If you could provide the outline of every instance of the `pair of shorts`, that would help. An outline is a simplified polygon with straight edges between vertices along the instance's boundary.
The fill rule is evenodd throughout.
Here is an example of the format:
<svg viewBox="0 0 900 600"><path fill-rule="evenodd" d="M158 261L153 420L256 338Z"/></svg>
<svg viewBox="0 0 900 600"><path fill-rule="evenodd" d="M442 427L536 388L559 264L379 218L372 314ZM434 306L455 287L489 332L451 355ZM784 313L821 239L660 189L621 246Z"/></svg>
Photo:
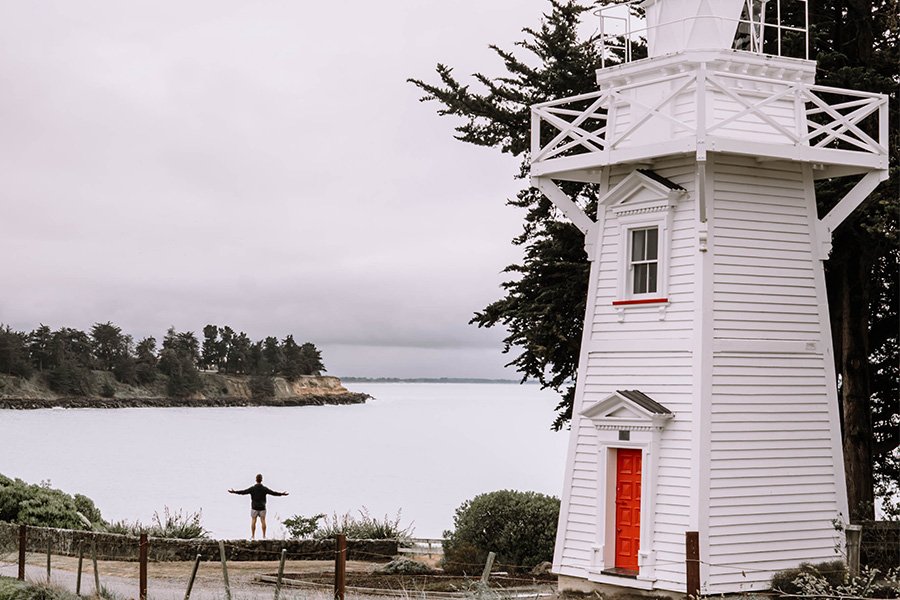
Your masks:
<svg viewBox="0 0 900 600"><path fill-rule="evenodd" d="M255 518L259 516L259 517L264 518L266 517L266 509L260 510L251 509L251 518Z"/></svg>

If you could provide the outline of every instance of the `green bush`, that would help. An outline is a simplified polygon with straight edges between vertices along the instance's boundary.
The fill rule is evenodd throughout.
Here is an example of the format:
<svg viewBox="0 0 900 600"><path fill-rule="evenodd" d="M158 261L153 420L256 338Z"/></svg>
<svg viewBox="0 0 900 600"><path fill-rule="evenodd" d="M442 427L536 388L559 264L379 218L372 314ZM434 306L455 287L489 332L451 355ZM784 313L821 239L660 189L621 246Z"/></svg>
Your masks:
<svg viewBox="0 0 900 600"><path fill-rule="evenodd" d="M896 567L883 574L877 569L863 568L858 576L850 577L846 570L842 561L832 561L813 565L804 562L798 569L792 569L776 573L772 580L773 589L788 595L795 595L806 598L900 598L900 567Z"/></svg>
<svg viewBox="0 0 900 600"><path fill-rule="evenodd" d="M290 537L294 539L304 539L312 537L318 528L318 522L326 516L325 514L318 514L310 517L306 517L301 515L295 515L283 521L283 524L287 530Z"/></svg>
<svg viewBox="0 0 900 600"><path fill-rule="evenodd" d="M0 521L14 522L28 525L74 529L89 529L88 524L84 522L79 513L93 523L103 523L100 512L89 498L81 495L74 497L60 490L51 488L49 482L44 482L39 485L29 484L19 479L13 479L0 475Z"/></svg>
<svg viewBox="0 0 900 600"><path fill-rule="evenodd" d="M81 600L75 594L56 586L43 583L36 583L21 581L8 577L0 577L0 600Z"/></svg>
<svg viewBox="0 0 900 600"><path fill-rule="evenodd" d="M841 560L836 560L813 564L804 562L797 568L780 571L774 574L771 580L771 586L773 590L789 594L801 594L801 589L798 582L801 575L806 574L821 578L833 587L841 585L847 577L847 571L845 563Z"/></svg>
<svg viewBox="0 0 900 600"><path fill-rule="evenodd" d="M454 530L445 532L443 568L448 573L480 574L489 552L495 552L498 567L513 571L530 569L542 562L552 560L560 503L557 498L534 492L525 492L510 490L503 490L479 495L461 505L456 511L454 518Z"/></svg>

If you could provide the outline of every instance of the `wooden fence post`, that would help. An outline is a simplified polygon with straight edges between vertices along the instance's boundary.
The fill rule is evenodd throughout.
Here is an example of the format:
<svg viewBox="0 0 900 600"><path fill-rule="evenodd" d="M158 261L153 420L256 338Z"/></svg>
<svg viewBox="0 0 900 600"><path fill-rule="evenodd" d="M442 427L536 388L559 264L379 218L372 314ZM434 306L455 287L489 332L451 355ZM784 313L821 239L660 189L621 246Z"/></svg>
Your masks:
<svg viewBox="0 0 900 600"><path fill-rule="evenodd" d="M686 595L696 598L700 598L700 560L699 537L699 532L685 532L686 556Z"/></svg>
<svg viewBox="0 0 900 600"><path fill-rule="evenodd" d="M52 538L50 537L48 532L47 548L46 553L46 575L47 583L49 584L51 580L51 564L52 542Z"/></svg>
<svg viewBox="0 0 900 600"><path fill-rule="evenodd" d="M220 558L222 566L225 589L225 592L227 600L232 600L227 568L225 548L223 540L219 540L218 544L220 552Z"/></svg>
<svg viewBox="0 0 900 600"><path fill-rule="evenodd" d="M489 578L493 565L496 556L494 552L489 552L481 578L481 583L487 585Z"/></svg>
<svg viewBox="0 0 900 600"><path fill-rule="evenodd" d="M284 568L287 550L282 548L280 559L276 585L274 595L274 600L279 600L280 591L281 591Z"/></svg>
<svg viewBox="0 0 900 600"><path fill-rule="evenodd" d="M93 565L93 570L95 589L95 595L99 597L101 596L101 589L100 584L98 567L97 560L96 543L96 539L92 537L91 546L91 557Z"/></svg>
<svg viewBox="0 0 900 600"><path fill-rule="evenodd" d="M848 524L845 529L847 553L847 560L849 573L851 577L855 577L859 575L860 569L860 551L862 531L862 526L854 524Z"/></svg>
<svg viewBox="0 0 900 600"><path fill-rule="evenodd" d="M336 537L335 548L335 575L334 596L335 600L344 600L345 596L346 578L346 534L338 534Z"/></svg>
<svg viewBox="0 0 900 600"><path fill-rule="evenodd" d="M147 600L148 576L148 537L146 533L141 533L139 540L139 596L140 600Z"/></svg>
<svg viewBox="0 0 900 600"><path fill-rule="evenodd" d="M78 554L79 556L78 561L76 581L76 595L80 596L83 565L84 552L83 547L83 542L78 542Z"/></svg>
<svg viewBox="0 0 900 600"><path fill-rule="evenodd" d="M195 560L190 578L184 598L184 600L189 600L192 589L198 570L201 559L202 554L197 554Z"/></svg>
<svg viewBox="0 0 900 600"><path fill-rule="evenodd" d="M25 579L25 570L27 538L27 526L23 524L19 526L19 535L18 552L19 556L18 563L18 569L17 578L23 582Z"/></svg>

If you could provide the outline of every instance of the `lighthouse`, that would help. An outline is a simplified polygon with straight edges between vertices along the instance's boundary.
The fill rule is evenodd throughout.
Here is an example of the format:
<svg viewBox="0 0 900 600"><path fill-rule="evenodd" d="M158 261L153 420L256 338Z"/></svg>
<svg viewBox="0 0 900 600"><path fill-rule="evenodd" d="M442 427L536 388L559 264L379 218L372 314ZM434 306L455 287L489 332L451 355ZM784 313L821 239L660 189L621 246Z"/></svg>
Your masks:
<svg viewBox="0 0 900 600"><path fill-rule="evenodd" d="M554 563L562 589L601 589L605 586L680 592L685 591L686 532L698 532L701 593L710 594L766 589L773 573L807 562L833 560L840 541L833 523L848 519L833 353L823 270L832 233L887 176L887 98L882 95L815 85L815 63L807 57L807 6L803 0L646 0L600 8L601 54L625 59L597 70L597 91L532 106L531 181L582 231L590 264L590 279ZM855 177L855 185L826 215L816 212L815 181L837 177ZM561 181L590 182L600 190L596 214L587 214L558 186Z"/></svg>

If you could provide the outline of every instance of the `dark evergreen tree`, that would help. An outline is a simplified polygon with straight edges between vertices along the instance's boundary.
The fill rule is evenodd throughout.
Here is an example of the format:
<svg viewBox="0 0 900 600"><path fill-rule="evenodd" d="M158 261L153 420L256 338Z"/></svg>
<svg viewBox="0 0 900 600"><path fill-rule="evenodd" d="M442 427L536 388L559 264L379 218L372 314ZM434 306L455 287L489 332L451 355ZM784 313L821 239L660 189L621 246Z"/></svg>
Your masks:
<svg viewBox="0 0 900 600"><path fill-rule="evenodd" d="M117 361L129 354L129 340L122 332L121 328L112 324L111 322L95 324L91 330L91 347L95 362L95 367L101 370L112 370Z"/></svg>
<svg viewBox="0 0 900 600"><path fill-rule="evenodd" d="M30 377L32 373L32 366L28 351L28 336L23 332L14 331L8 326L0 326L0 373L26 378Z"/></svg>
<svg viewBox="0 0 900 600"><path fill-rule="evenodd" d="M199 358L199 343L192 332L176 332L174 328L170 328L165 336L159 358L158 368L168 379L167 389L169 394L174 397L187 397L199 391L202 387L202 382L197 366Z"/></svg>
<svg viewBox="0 0 900 600"><path fill-rule="evenodd" d="M206 369L218 368L221 359L220 354L220 350L221 346L218 338L219 330L217 326L209 324L203 328L203 339L201 357L201 368Z"/></svg>
<svg viewBox="0 0 900 600"><path fill-rule="evenodd" d="M301 348L294 340L292 335L287 335L283 341L281 346L283 362L280 374L290 381L294 381L304 374Z"/></svg>
<svg viewBox="0 0 900 600"><path fill-rule="evenodd" d="M218 369L223 372L227 372L228 367L227 363L229 354L231 353L231 347L236 335L232 328L226 326L219 329L219 342L217 354L219 360Z"/></svg>
<svg viewBox="0 0 900 600"><path fill-rule="evenodd" d="M262 351L265 359L271 370L271 374L275 374L280 371L283 361L283 357L281 348L277 338L273 336L264 338Z"/></svg>
<svg viewBox="0 0 900 600"><path fill-rule="evenodd" d="M812 43L811 55L818 60L817 84L889 94L890 149L890 178L877 189L864 205L834 232L832 253L825 265L836 367L839 376L843 442L851 518L857 520L874 518L874 483L884 490L900 481L897 453L900 437L896 384L889 376L897 370L881 366L886 361L897 366L897 312L898 218L900 206L898 199L898 150L900 141L898 91L900 83L900 35L897 0L820 0L810 3ZM855 184L855 178L819 182L816 190L821 217Z"/></svg>
<svg viewBox="0 0 900 600"><path fill-rule="evenodd" d="M321 353L311 342L305 342L300 348L300 357L302 369L304 375L319 375L326 370L321 359Z"/></svg>
<svg viewBox="0 0 900 600"><path fill-rule="evenodd" d="M891 384L892 366L897 364L897 178L897 126L891 129L891 180L879 188L867 206L836 231L833 252L826 268L837 370L840 376L844 447L849 496L853 519L872 517L873 462L882 487L897 479L898 415L895 377ZM551 203L533 188L525 187L510 204L526 210L524 230L513 242L524 247L524 260L505 269L514 276L503 285L504 297L477 313L472 322L482 327L503 326L508 330L503 351L517 353L511 362L525 379L535 379L563 395L552 428L561 429L570 419L589 273L581 235L573 225L559 218ZM530 130L529 105L596 90L594 73L600 62L592 40L578 37L580 18L591 8L570 0L552 0L539 29L524 29L525 39L517 44L528 55L523 57L491 45L507 72L501 76L473 75L484 91L475 91L455 78L450 67L437 65L438 84L409 80L427 93L422 99L439 103L438 114L459 117L456 139L522 157L518 178L528 175ZM819 63L818 82L825 85L890 93L890 123L898 123L898 0L817 0L810 2L811 54ZM854 182L823 182L816 191L822 215ZM590 186L567 184L562 189L590 215L595 213L595 192ZM872 335L875 327L887 325L887 336ZM875 365L876 376L870 380L870 363Z"/></svg>
<svg viewBox="0 0 900 600"><path fill-rule="evenodd" d="M147 337L138 342L135 351L135 378L137 383L144 384L148 384L155 381L158 373L157 366L158 360L156 352L156 340L152 337Z"/></svg>
<svg viewBox="0 0 900 600"><path fill-rule="evenodd" d="M37 370L42 372L44 369L52 366L52 342L53 336L50 327L42 324L28 335L28 348L32 361L33 365Z"/></svg>
<svg viewBox="0 0 900 600"><path fill-rule="evenodd" d="M51 364L57 366L65 363L70 363L86 369L92 368L94 364L94 358L92 354L92 343L90 337L84 332L76 329L63 327L53 333L51 340Z"/></svg>
<svg viewBox="0 0 900 600"><path fill-rule="evenodd" d="M252 342L245 332L242 332L232 337L225 360L225 372L235 374L245 374L250 372L250 354Z"/></svg>

